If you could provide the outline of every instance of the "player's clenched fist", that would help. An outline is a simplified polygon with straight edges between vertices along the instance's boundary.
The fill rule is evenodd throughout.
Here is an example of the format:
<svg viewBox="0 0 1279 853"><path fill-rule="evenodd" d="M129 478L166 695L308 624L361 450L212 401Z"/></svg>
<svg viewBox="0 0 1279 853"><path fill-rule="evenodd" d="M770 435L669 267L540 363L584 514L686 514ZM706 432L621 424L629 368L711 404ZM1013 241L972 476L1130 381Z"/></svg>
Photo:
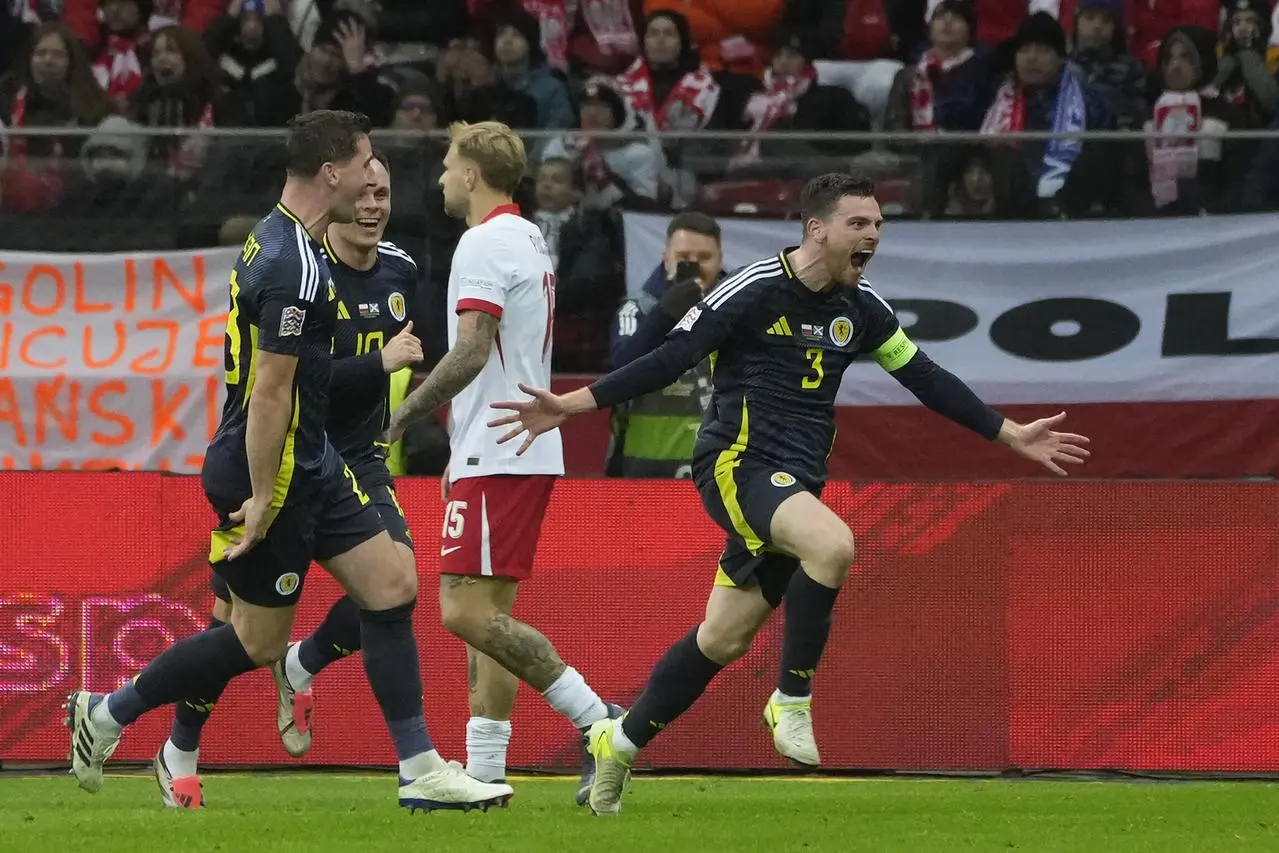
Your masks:
<svg viewBox="0 0 1279 853"><path fill-rule="evenodd" d="M423 360L423 352L420 340L412 334L413 322L409 321L403 330L390 340L381 351L382 364L385 372L392 373L404 367L419 363Z"/></svg>

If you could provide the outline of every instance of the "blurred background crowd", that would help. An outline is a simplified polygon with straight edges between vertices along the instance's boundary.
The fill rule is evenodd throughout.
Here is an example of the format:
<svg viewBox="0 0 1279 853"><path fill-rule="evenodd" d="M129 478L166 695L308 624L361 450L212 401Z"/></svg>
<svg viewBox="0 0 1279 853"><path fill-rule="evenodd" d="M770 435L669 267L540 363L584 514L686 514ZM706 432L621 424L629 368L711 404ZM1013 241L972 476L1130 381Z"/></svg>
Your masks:
<svg viewBox="0 0 1279 853"><path fill-rule="evenodd" d="M440 303L460 225L444 216L436 184L445 147L439 132L454 120L498 119L526 132L531 166L521 205L540 224L557 259L560 369L594 369L608 362L608 329L624 293L619 209L793 216L802 181L821 171L856 166L876 177L887 214L921 218L1057 218L1176 215L1279 209L1279 139L1239 138L1233 131L1279 129L1279 13L1266 0L782 0L0 0L0 56L9 70L0 81L0 249L54 251L158 250L239 243L275 198L283 179L278 131L293 114L316 108L353 108L371 115L392 165L394 208L388 237L419 259L426 305ZM1113 132L1097 139L1015 139L1024 132Z"/></svg>

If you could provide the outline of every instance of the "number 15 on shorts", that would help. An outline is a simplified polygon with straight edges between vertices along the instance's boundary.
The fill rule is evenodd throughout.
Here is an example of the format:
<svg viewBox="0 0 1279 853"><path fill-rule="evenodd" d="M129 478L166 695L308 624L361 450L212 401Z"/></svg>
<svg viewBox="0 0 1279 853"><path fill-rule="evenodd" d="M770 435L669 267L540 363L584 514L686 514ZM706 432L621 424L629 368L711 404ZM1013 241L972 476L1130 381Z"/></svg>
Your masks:
<svg viewBox="0 0 1279 853"><path fill-rule="evenodd" d="M465 520L464 513L467 508L467 501L454 500L449 502L445 505L442 533L441 556L445 556L462 547L459 543L463 536L465 528Z"/></svg>

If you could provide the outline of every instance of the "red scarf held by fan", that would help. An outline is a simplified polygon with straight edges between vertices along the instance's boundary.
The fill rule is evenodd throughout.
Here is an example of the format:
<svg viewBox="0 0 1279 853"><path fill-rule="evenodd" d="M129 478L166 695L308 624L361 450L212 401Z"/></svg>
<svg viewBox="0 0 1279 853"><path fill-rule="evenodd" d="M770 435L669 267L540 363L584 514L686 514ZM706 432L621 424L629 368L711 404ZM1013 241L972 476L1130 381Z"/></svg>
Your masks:
<svg viewBox="0 0 1279 853"><path fill-rule="evenodd" d="M136 91L141 85L143 78L141 64L137 51L146 42L147 33L137 39L114 35L108 36L106 48L101 55L93 64L93 72L98 82L110 97L118 103Z"/></svg>
<svg viewBox="0 0 1279 853"><path fill-rule="evenodd" d="M910 82L910 95L912 130L919 132L933 132L937 130L934 113L935 103L935 87L939 76L961 66L973 56L974 52L971 48L967 48L949 59L943 59L931 50L926 51L915 67Z"/></svg>
<svg viewBox="0 0 1279 853"><path fill-rule="evenodd" d="M0 183L0 198L6 208L20 212L38 212L52 208L62 196L63 182L57 167L62 154L61 144L54 138L50 159L55 167L50 169L33 169L27 157L28 136L12 136L9 140ZM11 109L9 127L25 128L28 90L24 84L16 92Z"/></svg>
<svg viewBox="0 0 1279 853"><path fill-rule="evenodd" d="M1204 119L1201 95L1196 92L1164 92L1156 100L1153 110L1152 129L1169 135L1168 139L1148 139L1149 177L1152 194L1156 207L1162 208L1176 201L1179 194L1178 181L1192 180L1198 176L1199 146L1195 138L1171 136L1180 133L1199 133L1203 128Z"/></svg>
<svg viewBox="0 0 1279 853"><path fill-rule="evenodd" d="M775 75L771 69L766 70L763 78L764 90L751 96L744 111L744 117L751 125L752 135L769 130L780 120L791 117L796 113L799 99L806 93L816 81L816 72L811 64L806 64L799 74L794 76ZM759 161L759 137L753 136L741 143L738 154L730 160L730 169L741 168Z"/></svg>
<svg viewBox="0 0 1279 853"><path fill-rule="evenodd" d="M592 36L604 55L612 57L633 57L639 53L639 43L628 0L522 0L522 6L527 13L539 21L542 47L551 66L563 70L569 69L569 42L580 12ZM480 17L490 0L469 0L468 7L473 17Z"/></svg>
<svg viewBox="0 0 1279 853"><path fill-rule="evenodd" d="M708 123L720 97L721 88L705 65L683 75L662 104L655 104L651 72L646 62L640 57L619 78L621 92L628 101L633 112L653 130L661 132L676 130L695 130L703 128Z"/></svg>

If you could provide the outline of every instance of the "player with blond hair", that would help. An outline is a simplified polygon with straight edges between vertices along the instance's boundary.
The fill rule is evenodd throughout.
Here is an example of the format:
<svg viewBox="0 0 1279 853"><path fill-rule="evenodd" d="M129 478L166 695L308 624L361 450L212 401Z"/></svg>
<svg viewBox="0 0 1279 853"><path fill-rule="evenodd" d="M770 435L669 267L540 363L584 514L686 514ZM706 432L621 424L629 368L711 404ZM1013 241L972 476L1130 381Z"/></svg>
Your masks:
<svg viewBox="0 0 1279 853"><path fill-rule="evenodd" d="M451 457L441 485L446 504L440 555L440 602L443 625L467 643L471 715L467 725L468 773L485 782L504 780L511 714L520 680L534 687L583 734L598 720L620 717L621 709L603 702L575 669L566 665L544 634L511 616L519 583L530 576L541 526L555 480L565 472L559 434L522 456L497 441L500 432L486 425L490 403L510 398L521 385L544 387L550 382L555 276L553 263L539 227L523 217L511 198L528 168L523 141L501 122L454 123L440 181L446 212L469 226L456 247L449 279L449 351L392 415L386 441L396 441L410 423L429 416L449 400ZM586 750L578 803L584 803L594 777L594 764Z"/></svg>

